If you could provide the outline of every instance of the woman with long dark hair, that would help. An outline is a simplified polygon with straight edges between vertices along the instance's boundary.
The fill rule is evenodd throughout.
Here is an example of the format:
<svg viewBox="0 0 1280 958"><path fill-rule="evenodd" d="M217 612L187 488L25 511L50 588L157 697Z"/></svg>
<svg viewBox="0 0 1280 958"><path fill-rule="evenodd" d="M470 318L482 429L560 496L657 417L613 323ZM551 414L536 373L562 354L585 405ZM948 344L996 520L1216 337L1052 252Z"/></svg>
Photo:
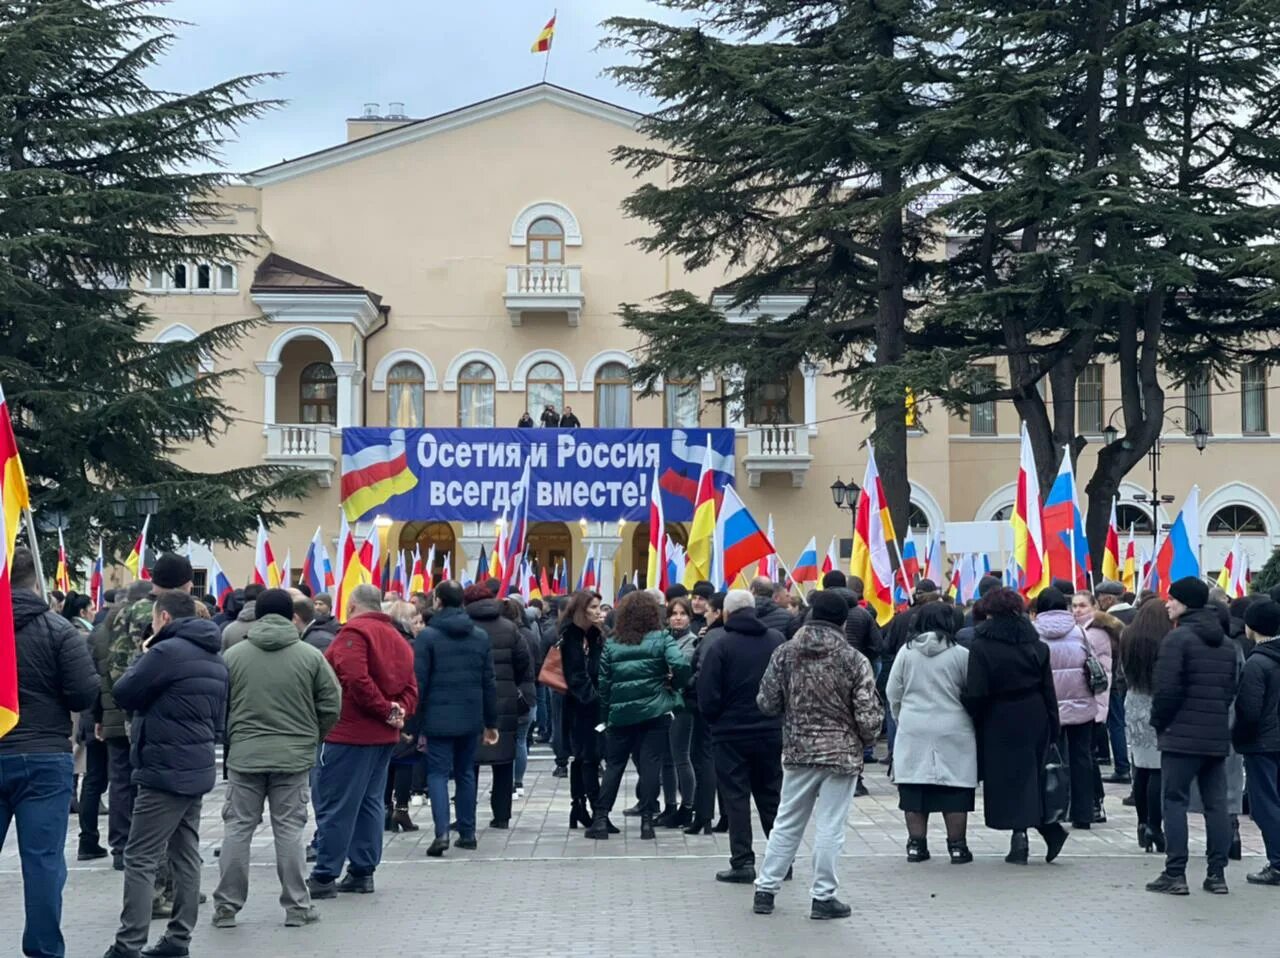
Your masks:
<svg viewBox="0 0 1280 958"><path fill-rule="evenodd" d="M1021 595L1008 588L992 589L974 608L975 634L970 650L966 680L965 704L974 720L978 743L979 779L984 782L984 815L987 828L1013 832L1007 863L1025 865L1029 858L1028 829L1038 830L1047 844L1046 862L1056 859L1069 834L1061 824L1045 825L1043 810L1043 777L1048 743L1058 741L1059 715L1048 649L1026 616Z"/></svg>
<svg viewBox="0 0 1280 958"><path fill-rule="evenodd" d="M601 752L597 727L600 721L597 687L600 657L603 646L601 595L591 591L577 591L566 603L560 615L558 644L561 653L563 672L567 686L562 705L562 733L572 760L569 772L571 799L570 828L591 827L599 793ZM616 829L606 822L606 827L616 834Z"/></svg>
<svg viewBox="0 0 1280 958"><path fill-rule="evenodd" d="M1154 685L1154 670L1162 641L1173 628L1165 603L1157 598L1149 598L1139 609L1132 622L1121 634L1120 658L1128 684L1125 703L1126 732L1132 757L1135 805L1138 821L1137 837L1139 845L1149 852L1165 853L1165 839L1163 831L1161 759L1155 730L1150 723Z"/></svg>
<svg viewBox="0 0 1280 958"><path fill-rule="evenodd" d="M669 740L671 713L683 708L682 691L693 672L690 664L669 632L662 628L662 605L658 599L641 591L625 596L615 611L615 632L607 641L601 656L598 685L601 717L607 728L606 767L591 828L586 832L587 838L607 839L607 816L615 799L630 756L637 755L642 840L654 839L653 812L660 791L662 762Z"/></svg>
<svg viewBox="0 0 1280 958"><path fill-rule="evenodd" d="M684 707L674 712L669 733L670 772L664 763L662 786L670 813L661 815L656 822L660 827L683 828L693 824L696 778L690 752L696 702L696 690L690 684L680 690ZM668 600L666 607L667 629L692 669L692 661L697 637L691 630L692 604L687 597L680 596ZM678 788L678 804L675 797Z"/></svg>

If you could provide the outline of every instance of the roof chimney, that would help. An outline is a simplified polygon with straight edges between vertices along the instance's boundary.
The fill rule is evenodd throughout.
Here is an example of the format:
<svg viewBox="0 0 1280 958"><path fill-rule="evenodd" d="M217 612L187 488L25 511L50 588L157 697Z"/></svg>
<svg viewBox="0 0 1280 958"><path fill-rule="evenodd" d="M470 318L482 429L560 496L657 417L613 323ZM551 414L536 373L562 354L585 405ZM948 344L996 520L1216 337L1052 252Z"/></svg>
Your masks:
<svg viewBox="0 0 1280 958"><path fill-rule="evenodd" d="M404 101L390 101L388 105L386 116L390 118L400 119L406 117Z"/></svg>
<svg viewBox="0 0 1280 958"><path fill-rule="evenodd" d="M377 118L380 114L380 104L376 102L366 102L364 105L362 114L364 118Z"/></svg>

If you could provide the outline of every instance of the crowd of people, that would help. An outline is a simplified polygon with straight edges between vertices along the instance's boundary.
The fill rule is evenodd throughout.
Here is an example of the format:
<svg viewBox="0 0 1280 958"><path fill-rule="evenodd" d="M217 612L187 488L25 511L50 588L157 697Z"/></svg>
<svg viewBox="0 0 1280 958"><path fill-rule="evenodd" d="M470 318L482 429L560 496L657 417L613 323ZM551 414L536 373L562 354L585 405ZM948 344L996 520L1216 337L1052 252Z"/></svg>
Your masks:
<svg viewBox="0 0 1280 958"><path fill-rule="evenodd" d="M598 842L620 832L612 817L627 766L636 767L634 814L642 841L664 828L728 834L729 861L716 880L754 886L754 912L771 914L811 818L815 821L810 916L844 918L852 910L835 896L848 814L868 763L886 762L904 816L908 862L929 861L928 817L942 815L950 863L969 864L968 821L981 782L985 827L1010 833L1008 864L1029 864L1029 831L1038 832L1052 863L1072 834L1105 820L1102 766L1112 764L1109 782L1132 784L1139 846L1166 858L1149 891L1188 895L1188 813L1204 814L1208 849L1204 890L1225 895L1227 861L1240 857L1239 824L1245 801L1264 838L1267 861L1247 882L1280 887L1280 609L1272 596L1227 601L1195 577L1174 582L1167 597L1131 595L1110 581L1090 593L1057 581L1030 600L986 577L972 608L958 608L927 578L883 631L862 603L862 583L835 570L804 600L761 577L744 589L622 590L614 608L590 590L544 602L500 595L496 580L468 587L446 580L404 602L365 584L352 590L340 625L330 596L252 586L234 593L223 607L192 595L193 569L181 555L160 556L149 580L116 591L99 610L80 595L42 597L31 553L18 548L11 564L21 720L0 742L0 842L12 818L18 829L26 906L23 954L62 957L61 908L69 808L79 816L78 860L106 858L124 875L119 929L104 958L188 956L201 902L199 832L203 798L226 779L212 925L233 928L248 896L251 841L265 811L270 815L285 926L318 922L317 900L373 892L386 831L415 831L410 797L425 793L434 834L426 856L477 847L478 769L489 767L491 830L509 828L533 741L549 743L572 798L567 828ZM768 841L757 870L751 806ZM166 919L163 936L148 947L150 922ZM103 795L109 801L105 847L99 825Z"/></svg>

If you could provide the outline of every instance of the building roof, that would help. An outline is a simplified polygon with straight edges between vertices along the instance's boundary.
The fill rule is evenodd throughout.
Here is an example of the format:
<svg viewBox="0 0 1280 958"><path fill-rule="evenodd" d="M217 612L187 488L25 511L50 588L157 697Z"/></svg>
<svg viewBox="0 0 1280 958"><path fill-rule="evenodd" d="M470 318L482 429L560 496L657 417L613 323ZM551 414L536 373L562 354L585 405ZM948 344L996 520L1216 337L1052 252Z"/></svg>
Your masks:
<svg viewBox="0 0 1280 958"><path fill-rule="evenodd" d="M433 135L540 103L549 103L633 129L642 117L641 113L554 84L539 83L427 118L407 122L388 130L327 148L262 168L246 175L245 180L249 185L261 187L290 179L429 137Z"/></svg>
<svg viewBox="0 0 1280 958"><path fill-rule="evenodd" d="M365 294L377 305L381 305L381 296L365 288L275 253L270 253L255 270L254 279L250 290L251 294L285 293L330 294Z"/></svg>

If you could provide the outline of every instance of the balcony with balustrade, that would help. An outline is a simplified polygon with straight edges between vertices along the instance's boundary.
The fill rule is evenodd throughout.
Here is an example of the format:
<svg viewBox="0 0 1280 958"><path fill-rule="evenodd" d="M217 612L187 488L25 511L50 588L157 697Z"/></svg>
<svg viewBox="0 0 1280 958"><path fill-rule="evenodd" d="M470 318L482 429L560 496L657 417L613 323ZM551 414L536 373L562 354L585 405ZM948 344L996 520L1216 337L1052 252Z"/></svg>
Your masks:
<svg viewBox="0 0 1280 958"><path fill-rule="evenodd" d="M338 427L326 424L278 423L265 426L266 446L265 462L315 471L317 484L326 488L330 486L337 463L337 457L334 451L336 445L340 440L340 431Z"/></svg>
<svg viewBox="0 0 1280 958"><path fill-rule="evenodd" d="M578 327L585 300L582 287L581 265L531 263L506 266L505 303L512 326L521 326L527 314L565 314L569 326Z"/></svg>
<svg viewBox="0 0 1280 958"><path fill-rule="evenodd" d="M767 425L746 426L747 449L742 461L751 488L759 487L765 475L772 473L789 475L793 487L798 488L802 487L813 460L810 450L810 428L803 424L773 424Z"/></svg>

